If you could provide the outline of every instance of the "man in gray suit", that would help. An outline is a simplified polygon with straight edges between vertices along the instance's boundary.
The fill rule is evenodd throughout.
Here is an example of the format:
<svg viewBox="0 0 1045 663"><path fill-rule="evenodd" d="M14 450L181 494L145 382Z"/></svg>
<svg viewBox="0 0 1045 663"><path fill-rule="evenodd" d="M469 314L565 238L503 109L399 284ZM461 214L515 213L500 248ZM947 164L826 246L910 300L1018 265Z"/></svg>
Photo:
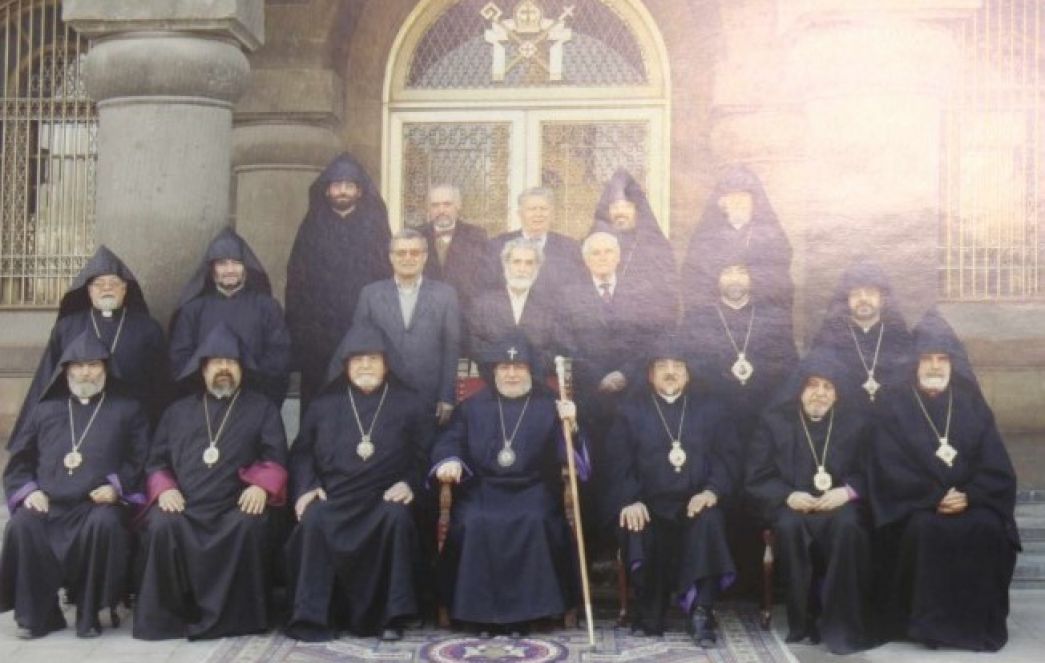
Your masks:
<svg viewBox="0 0 1045 663"><path fill-rule="evenodd" d="M428 244L424 235L414 229L404 229L395 234L390 241L390 257L393 269L393 278L370 283L362 289L355 311L353 325L368 324L381 331L387 342L391 364L395 372L430 405L440 425L447 423L453 409L457 363L460 355L460 317L457 294L452 286L422 276L428 256Z"/></svg>

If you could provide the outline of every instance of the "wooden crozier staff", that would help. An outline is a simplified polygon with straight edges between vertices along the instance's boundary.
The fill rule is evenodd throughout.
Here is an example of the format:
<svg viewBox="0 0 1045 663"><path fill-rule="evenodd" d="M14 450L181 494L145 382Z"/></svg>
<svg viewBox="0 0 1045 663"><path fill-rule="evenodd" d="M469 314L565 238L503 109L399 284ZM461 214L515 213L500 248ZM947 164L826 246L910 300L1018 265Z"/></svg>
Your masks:
<svg viewBox="0 0 1045 663"><path fill-rule="evenodd" d="M580 504L574 453L574 447L571 427L563 421L563 432L566 445L566 450L569 485L571 493L575 530L575 538L578 552L583 596L589 641L590 646L595 647L593 615L582 522L581 517ZM565 368L566 359L561 356L555 356L555 363L560 395L560 400L567 400Z"/></svg>

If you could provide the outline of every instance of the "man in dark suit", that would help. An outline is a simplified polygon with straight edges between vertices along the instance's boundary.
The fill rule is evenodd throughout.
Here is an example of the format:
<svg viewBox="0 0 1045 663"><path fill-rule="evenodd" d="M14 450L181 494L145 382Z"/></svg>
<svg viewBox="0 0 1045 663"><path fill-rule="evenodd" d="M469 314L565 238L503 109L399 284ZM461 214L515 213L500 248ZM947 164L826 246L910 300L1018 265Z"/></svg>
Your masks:
<svg viewBox="0 0 1045 663"><path fill-rule="evenodd" d="M453 409L457 363L460 355L460 314L457 295L450 285L421 276L429 257L425 236L413 229L405 229L395 234L391 240L389 253L394 276L363 287L354 315L353 325L368 324L379 330L385 338L394 371L431 407L440 424L447 422Z"/></svg>
<svg viewBox="0 0 1045 663"><path fill-rule="evenodd" d="M556 333L556 313L550 291L537 289L535 285L544 269L542 251L536 243L521 237L507 241L500 253L504 285L484 292L476 299L468 313L469 355L474 359L482 355L490 345L511 334L522 333L539 354L535 373L539 377L546 375L556 354L561 352L560 335Z"/></svg>
<svg viewBox="0 0 1045 663"><path fill-rule="evenodd" d="M459 188L452 184L436 184L429 189L428 223L421 230L426 240L430 259L425 262L424 274L426 278L442 281L455 288L462 310L466 308L482 288L481 274L486 254L488 240L486 231L480 227L460 220L461 196Z"/></svg>
<svg viewBox="0 0 1045 663"><path fill-rule="evenodd" d="M535 187L523 191L518 198L518 212L521 224L521 229L502 234L492 239L487 254L486 283L488 288L503 288L505 283L498 259L505 245L510 241L522 237L538 245L543 255L543 264L534 287L539 290L549 290L555 294L569 284L585 281L586 270L582 259L578 242L569 237L549 230L556 213L554 194L549 188Z"/></svg>

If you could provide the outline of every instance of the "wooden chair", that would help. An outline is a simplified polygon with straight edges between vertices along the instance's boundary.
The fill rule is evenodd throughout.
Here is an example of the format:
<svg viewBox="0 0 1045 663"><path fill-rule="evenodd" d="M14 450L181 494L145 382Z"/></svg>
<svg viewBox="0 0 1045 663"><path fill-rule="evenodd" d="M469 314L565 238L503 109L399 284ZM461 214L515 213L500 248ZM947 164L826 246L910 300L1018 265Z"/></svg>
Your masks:
<svg viewBox="0 0 1045 663"><path fill-rule="evenodd" d="M457 404L476 393L485 386L484 380L478 373L476 365L467 358L460 358L458 364L455 396ZM437 550L441 554L449 531L453 497L453 484L442 483L440 487L439 504L439 515L437 527ZM564 465L563 471L564 485L564 509L571 533L574 537L576 530L573 514L573 504L572 495L569 489L567 470ZM572 607L563 616L563 623L566 628L577 628L577 607ZM447 607L440 603L438 607L438 625L443 628L451 626ZM570 395L571 385L571 370L567 361L566 382L566 394ZM558 381L554 376L549 378L548 386L558 395Z"/></svg>

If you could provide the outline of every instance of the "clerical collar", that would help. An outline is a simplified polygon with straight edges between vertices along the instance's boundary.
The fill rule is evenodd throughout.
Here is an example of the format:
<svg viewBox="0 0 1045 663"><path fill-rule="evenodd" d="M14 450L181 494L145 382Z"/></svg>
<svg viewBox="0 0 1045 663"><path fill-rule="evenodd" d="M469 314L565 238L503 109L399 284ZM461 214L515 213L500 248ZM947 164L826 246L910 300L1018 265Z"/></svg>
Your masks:
<svg viewBox="0 0 1045 663"><path fill-rule="evenodd" d="M355 211L356 207L354 204L352 207L347 210L343 211L337 209L332 207L333 211L342 219L345 219Z"/></svg>
<svg viewBox="0 0 1045 663"><path fill-rule="evenodd" d="M98 399L104 394L105 390L104 388L92 396L88 398L84 398L76 396L72 396L81 406L85 406Z"/></svg>
<svg viewBox="0 0 1045 663"><path fill-rule="evenodd" d="M678 399L682 397L684 390L680 390L680 391L673 395L666 395L658 391L656 393L661 399L665 401L669 404L674 404Z"/></svg>
<svg viewBox="0 0 1045 663"><path fill-rule="evenodd" d="M102 317L107 320L111 320L115 314L120 311L122 307L118 307L114 309L99 309L95 307L95 310L99 311Z"/></svg>
<svg viewBox="0 0 1045 663"><path fill-rule="evenodd" d="M875 322L868 326L864 326L864 325L854 320L850 316L850 322L851 326L862 331L865 335L870 333L881 321L880 316Z"/></svg>
<svg viewBox="0 0 1045 663"><path fill-rule="evenodd" d="M227 289L215 283L216 290L226 298L230 298L234 296L242 290L245 286L245 280L236 287L232 289Z"/></svg>

